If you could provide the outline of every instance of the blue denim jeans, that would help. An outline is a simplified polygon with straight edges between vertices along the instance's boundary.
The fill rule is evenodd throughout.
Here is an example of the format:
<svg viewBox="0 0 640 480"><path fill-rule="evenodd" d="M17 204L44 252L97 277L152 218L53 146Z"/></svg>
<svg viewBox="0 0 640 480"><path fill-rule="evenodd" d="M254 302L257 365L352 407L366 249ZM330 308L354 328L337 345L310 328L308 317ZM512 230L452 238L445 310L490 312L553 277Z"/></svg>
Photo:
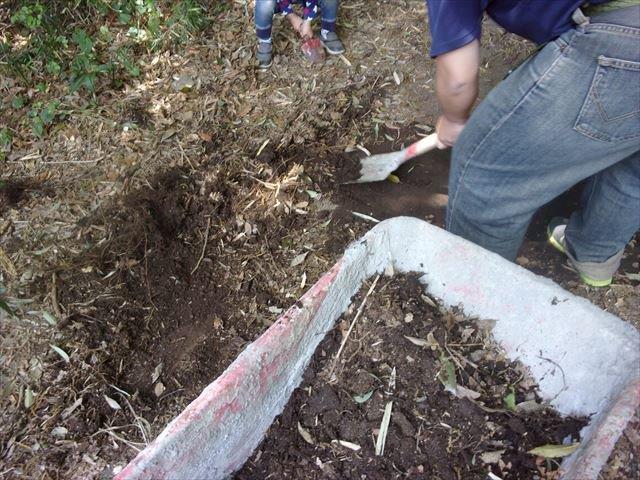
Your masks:
<svg viewBox="0 0 640 480"><path fill-rule="evenodd" d="M622 250L640 227L640 24L640 7L630 7L601 17L594 17L589 23L569 31L543 48L498 85L475 110L453 149L446 224L448 230L511 260L515 259L531 219L537 209L582 180L588 179L581 209L571 216L565 234L565 240L575 258L582 262L603 262Z"/></svg>
<svg viewBox="0 0 640 480"><path fill-rule="evenodd" d="M273 15L279 12L276 0L256 0L255 5L255 13L254 17L257 37L261 40L270 40L271 34L273 19ZM322 29L329 31L334 31L339 7L339 0L319 0L318 4L321 11Z"/></svg>

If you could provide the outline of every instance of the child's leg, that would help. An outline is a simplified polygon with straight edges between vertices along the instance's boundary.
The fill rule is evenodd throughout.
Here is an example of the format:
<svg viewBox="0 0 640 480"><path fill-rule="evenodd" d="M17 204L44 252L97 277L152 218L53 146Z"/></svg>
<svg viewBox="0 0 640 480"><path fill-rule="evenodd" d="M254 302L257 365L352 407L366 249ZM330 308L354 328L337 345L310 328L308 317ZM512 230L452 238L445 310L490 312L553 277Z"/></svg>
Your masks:
<svg viewBox="0 0 640 480"><path fill-rule="evenodd" d="M340 40L335 32L335 29L339 5L339 0L319 0L321 11L322 26L321 35L322 42L328 53L335 55L342 54L345 50Z"/></svg>
<svg viewBox="0 0 640 480"><path fill-rule="evenodd" d="M255 13L254 17L255 21L256 33L259 42L271 42L271 34L274 14L276 9L276 0L255 0Z"/></svg>
<svg viewBox="0 0 640 480"><path fill-rule="evenodd" d="M321 29L324 37L329 32L335 32L335 27L339 6L339 0L320 0L319 5L320 3L322 24Z"/></svg>
<svg viewBox="0 0 640 480"><path fill-rule="evenodd" d="M262 70L268 69L272 63L272 45L271 40L273 17L276 11L276 0L256 0L255 5L255 12L254 16L258 45L256 53L259 68Z"/></svg>

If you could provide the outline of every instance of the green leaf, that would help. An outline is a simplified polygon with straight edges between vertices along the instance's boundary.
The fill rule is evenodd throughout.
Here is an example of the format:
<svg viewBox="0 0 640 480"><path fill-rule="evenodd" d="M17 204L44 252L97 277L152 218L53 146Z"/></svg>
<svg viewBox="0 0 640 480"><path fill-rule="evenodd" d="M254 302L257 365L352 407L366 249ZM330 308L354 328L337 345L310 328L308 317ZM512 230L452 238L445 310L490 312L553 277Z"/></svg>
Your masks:
<svg viewBox="0 0 640 480"><path fill-rule="evenodd" d="M510 387L510 390L508 394L503 398L503 402L504 406L507 410L514 411L516 410L516 399L515 392L513 387Z"/></svg>
<svg viewBox="0 0 640 480"><path fill-rule="evenodd" d="M152 36L157 36L160 34L161 26L161 20L157 14L156 15L152 15L149 19L147 25L148 29Z"/></svg>
<svg viewBox="0 0 640 480"><path fill-rule="evenodd" d="M47 64L46 68L47 72L53 75L59 75L61 71L61 66L55 61L54 60L50 60Z"/></svg>
<svg viewBox="0 0 640 480"><path fill-rule="evenodd" d="M17 95L12 100L11 104L13 108L17 110L18 109L22 108L25 104L25 100L23 96Z"/></svg>
<svg viewBox="0 0 640 480"><path fill-rule="evenodd" d="M53 121L55 117L57 109L59 105L59 101L55 100L50 102L44 107L40 113L40 117L45 125L50 125Z"/></svg>
<svg viewBox="0 0 640 480"><path fill-rule="evenodd" d="M456 394L457 381L456 378L455 367L452 361L447 357L441 354L440 359L441 366L437 376L437 377L444 386L446 391Z"/></svg>
<svg viewBox="0 0 640 480"><path fill-rule="evenodd" d="M374 390L372 390L368 392L361 395L357 395L353 397L355 402L359 404L365 403L365 402L369 400L374 392Z"/></svg>
<svg viewBox="0 0 640 480"><path fill-rule="evenodd" d="M27 387L26 391L25 392L24 402L24 406L27 410L28 409L33 405L35 401L34 398L34 394L30 387Z"/></svg>
<svg viewBox="0 0 640 480"><path fill-rule="evenodd" d="M133 77L138 77L140 74L140 69L138 66L134 65L129 65L125 68L127 68L127 72Z"/></svg>
<svg viewBox="0 0 640 480"><path fill-rule="evenodd" d="M35 30L41 26L44 12L44 6L38 2L34 4L28 5L23 5L15 14L11 16L11 23L22 25L32 30Z"/></svg>
<svg viewBox="0 0 640 480"><path fill-rule="evenodd" d="M131 60L130 51L129 49L124 48L117 51L116 56L118 61L124 68L130 76L134 77L138 77L140 74L140 68Z"/></svg>
<svg viewBox="0 0 640 480"><path fill-rule="evenodd" d="M50 313L46 311L43 311L42 314L44 319L48 324L53 326L56 325L57 321L55 317Z"/></svg>
<svg viewBox="0 0 640 480"><path fill-rule="evenodd" d="M120 12L118 16L118 21L123 24L128 24L131 20L132 16L128 13L124 12Z"/></svg>
<svg viewBox="0 0 640 480"><path fill-rule="evenodd" d="M68 39L63 35L58 35L55 39L55 40L61 47L66 48L68 47Z"/></svg>
<svg viewBox="0 0 640 480"><path fill-rule="evenodd" d="M44 131L45 127L44 123L40 117L36 117L32 119L32 130L35 135L40 138L42 138L44 134Z"/></svg>
<svg viewBox="0 0 640 480"><path fill-rule="evenodd" d="M110 41L112 40L112 36L107 25L102 25L99 30L99 34L102 40L106 41Z"/></svg>
<svg viewBox="0 0 640 480"><path fill-rule="evenodd" d="M73 33L72 38L73 42L77 45L81 53L88 54L92 52L93 46L93 41L87 34L83 29L78 29Z"/></svg>
<svg viewBox="0 0 640 480"><path fill-rule="evenodd" d="M71 362L70 361L69 355L63 350L59 347L50 344L50 347L67 363Z"/></svg>
<svg viewBox="0 0 640 480"><path fill-rule="evenodd" d="M95 90L95 86L96 74L82 74L73 78L70 87L71 92L75 92L84 86L89 92L93 93Z"/></svg>
<svg viewBox="0 0 640 480"><path fill-rule="evenodd" d="M559 445L547 444L533 449L528 451L527 453L534 455L540 456L546 458L559 458L567 456L573 453L579 448L580 444L579 442L568 445Z"/></svg>
<svg viewBox="0 0 640 480"><path fill-rule="evenodd" d="M0 309L4 310L7 313L11 316L15 316L15 313L9 306L5 301L0 299Z"/></svg>
<svg viewBox="0 0 640 480"><path fill-rule="evenodd" d="M12 143L12 135L9 129L7 128L3 128L1 129L0 130L0 148L3 148L10 147Z"/></svg>

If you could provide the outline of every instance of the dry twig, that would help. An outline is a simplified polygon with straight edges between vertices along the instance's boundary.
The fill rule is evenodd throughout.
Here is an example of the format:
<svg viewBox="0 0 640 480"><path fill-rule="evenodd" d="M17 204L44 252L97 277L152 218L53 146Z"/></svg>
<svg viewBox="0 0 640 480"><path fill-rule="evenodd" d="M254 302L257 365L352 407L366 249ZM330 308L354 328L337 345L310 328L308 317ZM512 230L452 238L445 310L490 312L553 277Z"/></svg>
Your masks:
<svg viewBox="0 0 640 480"><path fill-rule="evenodd" d="M365 296L343 340L341 344L334 360L334 363L329 373L329 377L332 378L332 376L341 354L356 323L363 311L367 300L375 288L379 279L381 278L379 274L375 279Z"/></svg>
<svg viewBox="0 0 640 480"><path fill-rule="evenodd" d="M56 272L53 272L52 277L51 297L52 305L54 312L58 319L62 319L62 312L58 301L57 288L57 276Z"/></svg>
<svg viewBox="0 0 640 480"><path fill-rule="evenodd" d="M207 217L207 224L205 232L204 242L201 254L197 262L197 263L191 272L191 275L193 275L197 269L198 269L204 257L207 245L209 234L211 223L211 217Z"/></svg>

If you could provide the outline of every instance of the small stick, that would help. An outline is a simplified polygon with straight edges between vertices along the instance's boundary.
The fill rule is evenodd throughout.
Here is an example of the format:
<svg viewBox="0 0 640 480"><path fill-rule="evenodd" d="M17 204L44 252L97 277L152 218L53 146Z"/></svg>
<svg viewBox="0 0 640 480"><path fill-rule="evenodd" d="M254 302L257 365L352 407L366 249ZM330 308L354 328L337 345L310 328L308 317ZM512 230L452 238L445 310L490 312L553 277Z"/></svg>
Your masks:
<svg viewBox="0 0 640 480"><path fill-rule="evenodd" d="M46 165L53 164L84 164L95 163L99 162L105 158L106 157L102 156L94 160L79 160L71 161L73 160L65 161L43 161L42 163Z"/></svg>
<svg viewBox="0 0 640 480"><path fill-rule="evenodd" d="M352 211L352 214L357 217L362 219L368 221L375 223L379 223L381 221L371 216L364 214L358 212Z"/></svg>
<svg viewBox="0 0 640 480"><path fill-rule="evenodd" d="M207 223L203 247L201 254L197 263L191 272L192 276L198 268L199 268L200 264L204 257L207 245L208 239L211 223L211 217L207 217Z"/></svg>
<svg viewBox="0 0 640 480"><path fill-rule="evenodd" d="M153 307L157 311L158 309L154 302L149 281L148 272L148 240L147 231L144 227L145 239L145 245L144 249L145 249L144 255L145 267L145 276L148 294L150 302ZM148 326L148 319L146 323Z"/></svg>
<svg viewBox="0 0 640 480"><path fill-rule="evenodd" d="M54 312L60 320L63 314L58 301L57 288L57 276L56 272L53 272L52 276L51 299Z"/></svg>
<svg viewBox="0 0 640 480"><path fill-rule="evenodd" d="M142 443L137 442L133 442L119 436L112 431L110 430L106 430L102 429L97 432L100 433L105 433L115 438L115 439L124 443L134 450L139 453L142 449L138 447L145 447L146 445Z"/></svg>
<svg viewBox="0 0 640 480"><path fill-rule="evenodd" d="M379 274L375 279L364 298L348 330L346 335L341 344L334 360L334 363L329 374L329 378L333 377L333 373L338 362L339 358L358 319L361 315L364 309L367 300L375 288L377 283L380 278Z"/></svg>

